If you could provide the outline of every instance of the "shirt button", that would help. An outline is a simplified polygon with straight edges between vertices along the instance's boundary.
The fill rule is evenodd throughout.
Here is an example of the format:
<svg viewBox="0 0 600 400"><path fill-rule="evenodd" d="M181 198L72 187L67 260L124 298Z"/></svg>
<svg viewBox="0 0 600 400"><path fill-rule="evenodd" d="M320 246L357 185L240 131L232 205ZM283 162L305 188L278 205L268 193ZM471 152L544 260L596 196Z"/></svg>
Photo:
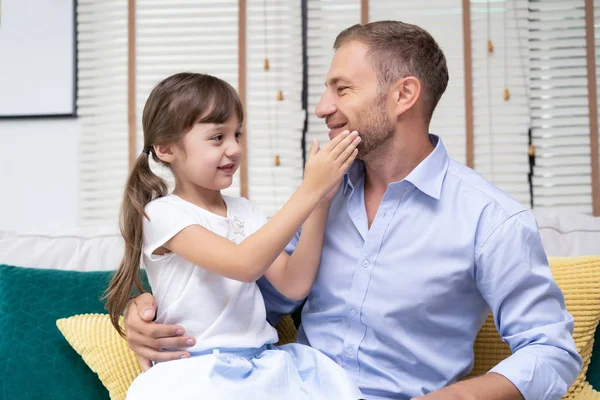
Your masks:
<svg viewBox="0 0 600 400"><path fill-rule="evenodd" d="M367 268L369 265L369 261L367 260L363 260L362 265L363 267Z"/></svg>
<svg viewBox="0 0 600 400"><path fill-rule="evenodd" d="M347 349L347 353L350 355L353 355L354 353L354 349L352 347L348 347Z"/></svg>
<svg viewBox="0 0 600 400"><path fill-rule="evenodd" d="M357 313L355 309L351 309L350 312L351 316L354 317L358 314Z"/></svg>

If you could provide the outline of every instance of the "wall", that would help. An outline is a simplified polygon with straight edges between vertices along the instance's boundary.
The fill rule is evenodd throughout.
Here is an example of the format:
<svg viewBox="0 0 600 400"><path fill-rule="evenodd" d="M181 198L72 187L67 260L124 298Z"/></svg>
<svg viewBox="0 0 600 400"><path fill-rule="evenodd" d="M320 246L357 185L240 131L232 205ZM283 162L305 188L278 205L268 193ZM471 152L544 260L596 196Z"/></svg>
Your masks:
<svg viewBox="0 0 600 400"><path fill-rule="evenodd" d="M0 230L29 231L68 229L76 227L78 207L78 156L77 152L80 130L77 119L44 119L0 120L0 197Z"/></svg>

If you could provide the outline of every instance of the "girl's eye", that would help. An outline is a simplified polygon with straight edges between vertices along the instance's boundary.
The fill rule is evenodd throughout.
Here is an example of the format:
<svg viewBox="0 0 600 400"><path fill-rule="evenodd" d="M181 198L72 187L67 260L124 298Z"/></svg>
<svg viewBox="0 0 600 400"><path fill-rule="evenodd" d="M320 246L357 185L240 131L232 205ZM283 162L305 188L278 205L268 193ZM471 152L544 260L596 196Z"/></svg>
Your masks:
<svg viewBox="0 0 600 400"><path fill-rule="evenodd" d="M223 136L221 135L218 135L214 136L210 139L217 142L218 142L222 140Z"/></svg>
<svg viewBox="0 0 600 400"><path fill-rule="evenodd" d="M236 132L235 137L238 142L240 141L238 140L240 140L242 136L242 132Z"/></svg>

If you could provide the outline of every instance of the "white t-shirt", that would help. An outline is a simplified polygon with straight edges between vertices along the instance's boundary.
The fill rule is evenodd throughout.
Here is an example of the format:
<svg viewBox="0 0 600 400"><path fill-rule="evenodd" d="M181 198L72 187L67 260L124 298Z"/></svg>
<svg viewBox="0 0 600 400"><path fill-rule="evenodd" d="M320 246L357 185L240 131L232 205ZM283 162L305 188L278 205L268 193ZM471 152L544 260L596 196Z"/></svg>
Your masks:
<svg viewBox="0 0 600 400"><path fill-rule="evenodd" d="M149 220L144 217L143 232L143 260L157 305L157 323L183 325L187 335L196 337L196 345L186 350L199 351L216 348L236 348L259 347L266 343L277 343L277 331L267 323L264 300L256 283L246 283L230 279L209 271L188 261L174 253L155 255L151 254L183 229L191 225L200 225L237 244L264 225L266 218L253 204L244 198L223 196L227 207L227 218L214 214L176 196L171 194L150 202L145 208Z"/></svg>

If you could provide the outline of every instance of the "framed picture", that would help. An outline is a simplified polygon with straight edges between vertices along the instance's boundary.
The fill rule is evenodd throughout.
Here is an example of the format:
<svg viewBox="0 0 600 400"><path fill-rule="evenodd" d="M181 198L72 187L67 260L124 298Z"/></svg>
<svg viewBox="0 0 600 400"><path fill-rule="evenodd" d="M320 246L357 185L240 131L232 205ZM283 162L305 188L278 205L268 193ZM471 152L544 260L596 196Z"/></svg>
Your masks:
<svg viewBox="0 0 600 400"><path fill-rule="evenodd" d="M0 0L0 119L21 118L76 117L77 69L76 0Z"/></svg>

